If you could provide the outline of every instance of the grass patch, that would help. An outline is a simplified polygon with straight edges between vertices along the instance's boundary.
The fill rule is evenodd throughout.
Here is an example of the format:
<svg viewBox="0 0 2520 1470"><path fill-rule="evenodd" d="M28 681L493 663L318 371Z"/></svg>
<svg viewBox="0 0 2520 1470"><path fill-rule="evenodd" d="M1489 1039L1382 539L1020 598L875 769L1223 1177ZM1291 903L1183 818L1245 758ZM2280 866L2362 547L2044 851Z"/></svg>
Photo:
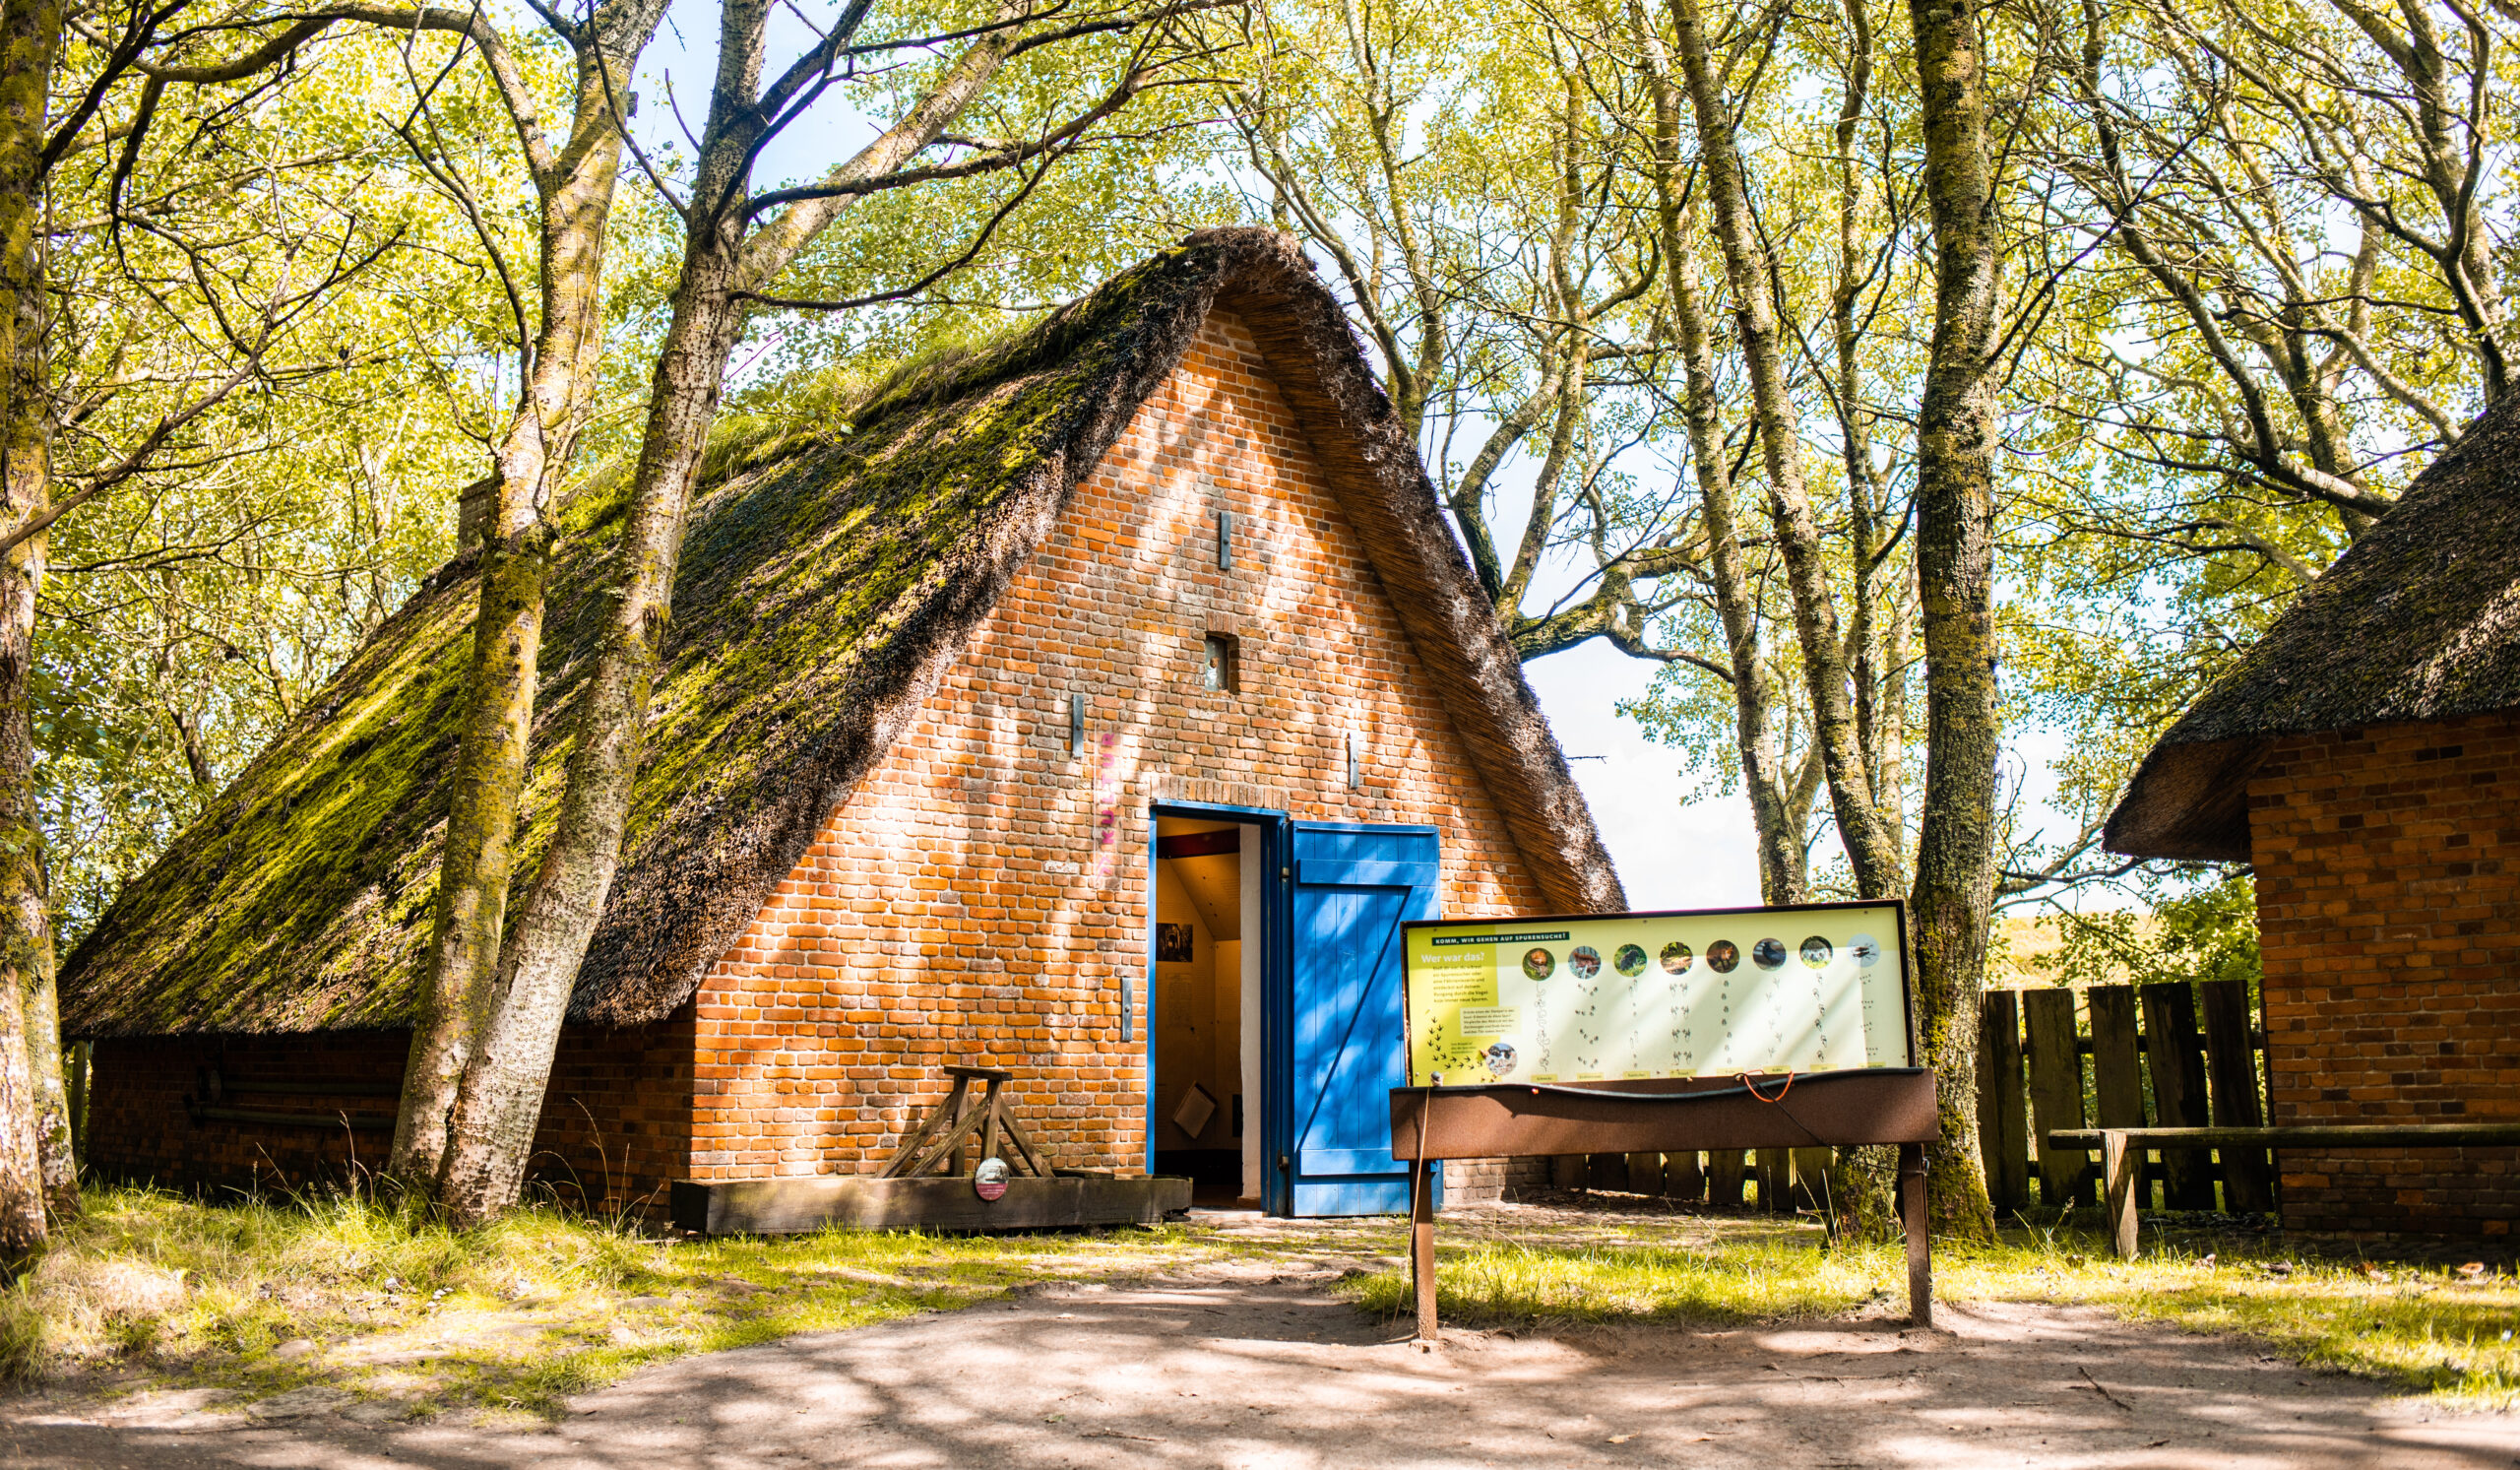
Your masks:
<svg viewBox="0 0 2520 1470"><path fill-rule="evenodd" d="M1730 1241L1698 1248L1591 1244L1560 1246L1539 1242L1485 1241L1453 1250L1441 1247L1439 1237L1437 1303L1444 1321L1469 1326L1548 1326L1618 1321L1647 1321L1695 1326L1720 1326L1844 1313L1886 1291L1868 1252L1820 1251L1787 1239ZM1384 1272L1358 1278L1350 1290L1364 1309L1393 1316L1414 1311L1414 1292L1405 1272Z"/></svg>
<svg viewBox="0 0 2520 1470"><path fill-rule="evenodd" d="M837 1230L787 1238L670 1241L549 1208L523 1208L476 1232L457 1232L419 1210L343 1193L213 1203L143 1187L90 1190L84 1214L30 1275L0 1296L0 1375L19 1380L79 1374L128 1388L175 1383L235 1389L240 1402L318 1385L417 1417L472 1408L553 1414L562 1400L656 1361L971 1305L1039 1283L1142 1274L1232 1249L1181 1227L996 1238Z"/></svg>
<svg viewBox="0 0 2520 1470"><path fill-rule="evenodd" d="M2275 1254L2202 1254L2173 1246L2124 1264L2106 1256L2100 1238L2046 1231L2011 1236L1994 1247L1936 1246L1936 1298L2092 1305L2128 1317L2169 1322L2192 1331L2250 1334L2302 1364L2371 1376L2467 1407L2505 1408L2520 1404L2520 1284L2509 1275L2467 1275L2449 1268L2308 1260ZM1896 1246L1826 1246L1813 1238L1726 1241L1698 1248L1613 1244L1555 1245L1544 1239L1479 1241L1446 1247L1439 1234L1438 1304L1445 1321L1466 1326L1545 1326L1629 1321L1728 1327L1901 1308L1906 1291L1904 1251ZM1395 1316L1415 1309L1406 1273L1384 1270L1345 1287L1362 1308Z"/></svg>

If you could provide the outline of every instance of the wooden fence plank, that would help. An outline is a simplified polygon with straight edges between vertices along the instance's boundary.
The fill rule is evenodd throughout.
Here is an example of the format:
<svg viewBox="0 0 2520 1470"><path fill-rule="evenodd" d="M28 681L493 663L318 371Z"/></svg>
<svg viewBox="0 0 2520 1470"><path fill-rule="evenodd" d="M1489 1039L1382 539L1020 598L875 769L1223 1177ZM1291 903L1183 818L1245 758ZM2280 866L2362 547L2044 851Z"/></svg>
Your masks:
<svg viewBox="0 0 2520 1470"><path fill-rule="evenodd" d="M1742 1204L1747 1156L1742 1150L1711 1151L1708 1155L1708 1182L1707 1203L1711 1206L1736 1208Z"/></svg>
<svg viewBox="0 0 2520 1470"><path fill-rule="evenodd" d="M2041 1168L2043 1203L2050 1207L2094 1200L2094 1174L2087 1154L2044 1147L2048 1132L2057 1128L2080 1129L2085 1121L2083 1075L2076 1022L2075 993L2068 989L2056 988L2022 992L2028 1035L2029 1091Z"/></svg>
<svg viewBox="0 0 2520 1470"><path fill-rule="evenodd" d="M1835 1157L1835 1149L1823 1146L1796 1149L1791 1152L1793 1178L1792 1198L1793 1207L1798 1210L1826 1211L1829 1206L1829 1172Z"/></svg>
<svg viewBox="0 0 2520 1470"><path fill-rule="evenodd" d="M1664 1156L1659 1153L1632 1152L1625 1155L1626 1187L1631 1191L1651 1196L1660 1196L1664 1191Z"/></svg>
<svg viewBox="0 0 2520 1470"><path fill-rule="evenodd" d="M2209 1124L2204 1064L2196 1036L2193 994L2186 982L2158 982L2140 987L2145 1025L2145 1048L2153 1093L2155 1124L2162 1126L2203 1126ZM2162 1151L2167 1208L2184 1210L2210 1210L2216 1207L2212 1163L2205 1151L2191 1148L2166 1148Z"/></svg>
<svg viewBox="0 0 2520 1470"><path fill-rule="evenodd" d="M1764 1148L1755 1151L1758 1209L1764 1213L1782 1213L1790 1210L1791 1165L1789 1151L1776 1148Z"/></svg>
<svg viewBox="0 0 2520 1470"><path fill-rule="evenodd" d="M1624 1190L1628 1188L1626 1155L1602 1153L1587 1155L1587 1186L1594 1190Z"/></svg>
<svg viewBox="0 0 2520 1470"><path fill-rule="evenodd" d="M2212 1124L2228 1128L2263 1125L2245 981L2209 982L2200 987L2211 1095ZM2265 1212L2274 1208L2271 1166L2264 1148L2220 1148L2226 1208L2235 1212Z"/></svg>
<svg viewBox="0 0 2520 1470"><path fill-rule="evenodd" d="M1692 1152L1666 1155L1665 1189L1667 1197L1680 1203L1696 1203L1705 1199L1706 1182L1699 1153Z"/></svg>
<svg viewBox="0 0 2520 1470"><path fill-rule="evenodd" d="M1990 1203L1999 1216L2028 1203L2028 1146L2017 993L2006 989L1985 991L1981 998L1978 1108L1982 1158Z"/></svg>
<svg viewBox="0 0 2520 1470"><path fill-rule="evenodd" d="M2095 1096L2098 1124L2104 1128L2139 1127L2146 1125L2134 990L2127 986L2093 986L2086 992L2092 1030Z"/></svg>
<svg viewBox="0 0 2520 1470"><path fill-rule="evenodd" d="M2147 1123L2138 1046L2135 993L2131 986L2093 986L2086 991L2093 1045L2093 1068L2097 1121L2102 1128L2141 1127ZM2128 1167L2127 1185L2142 1199L2149 1200L2149 1182L2144 1178L2144 1151L2137 1149Z"/></svg>

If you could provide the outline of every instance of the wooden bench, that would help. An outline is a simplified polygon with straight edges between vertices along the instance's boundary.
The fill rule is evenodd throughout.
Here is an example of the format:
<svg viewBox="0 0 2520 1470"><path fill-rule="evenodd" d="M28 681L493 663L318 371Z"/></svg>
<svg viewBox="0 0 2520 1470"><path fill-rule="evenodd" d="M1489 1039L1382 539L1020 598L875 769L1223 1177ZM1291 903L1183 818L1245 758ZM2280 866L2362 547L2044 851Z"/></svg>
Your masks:
<svg viewBox="0 0 2520 1470"><path fill-rule="evenodd" d="M2046 1146L2057 1151L2099 1151L2103 1157L2105 1210L2118 1257L2132 1260L2137 1254L2137 1200L2143 1153L2151 1147L2229 1148L2432 1148L2520 1145L2520 1123L2471 1123L2221 1127L2159 1127L2050 1130Z"/></svg>

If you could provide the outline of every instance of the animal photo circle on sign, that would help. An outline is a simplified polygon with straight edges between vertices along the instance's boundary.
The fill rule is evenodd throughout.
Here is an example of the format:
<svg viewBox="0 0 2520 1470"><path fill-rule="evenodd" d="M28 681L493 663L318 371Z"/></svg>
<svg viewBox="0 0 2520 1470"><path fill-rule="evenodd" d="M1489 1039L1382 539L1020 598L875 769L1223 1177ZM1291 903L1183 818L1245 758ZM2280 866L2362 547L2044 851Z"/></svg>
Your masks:
<svg viewBox="0 0 2520 1470"><path fill-rule="evenodd" d="M1828 938L1813 934L1802 941L1799 951L1800 960L1808 967L1817 970L1826 968L1834 958L1834 947Z"/></svg>
<svg viewBox="0 0 2520 1470"><path fill-rule="evenodd" d="M978 1197L985 1201L996 1201L1007 1192L1011 1170L1003 1158L991 1157L980 1162L974 1175L974 1188Z"/></svg>
<svg viewBox="0 0 2520 1470"><path fill-rule="evenodd" d="M1705 957L1710 968L1718 973L1730 973L1735 969L1739 961L1738 947L1730 940L1720 940L1708 946Z"/></svg>
<svg viewBox="0 0 2520 1470"><path fill-rule="evenodd" d="M1612 964L1620 975L1632 977L1639 975L1644 971L1648 962L1648 955L1642 946L1632 943L1621 946L1614 952Z"/></svg>
<svg viewBox="0 0 2520 1470"><path fill-rule="evenodd" d="M1555 956L1546 948L1536 947L1527 951L1522 960L1522 970L1528 978L1534 981L1545 981L1555 972Z"/></svg>
<svg viewBox="0 0 2520 1470"><path fill-rule="evenodd" d="M1507 1043L1500 1041L1488 1046L1483 1055L1485 1064L1493 1076L1501 1079L1509 1075L1514 1068L1517 1058L1516 1049Z"/></svg>
<svg viewBox="0 0 2520 1470"><path fill-rule="evenodd" d="M1752 950L1752 961L1762 970L1774 970L1781 968L1787 961L1787 950L1782 941L1772 937L1765 937L1755 943Z"/></svg>
<svg viewBox="0 0 2520 1470"><path fill-rule="evenodd" d="M1858 933L1850 937L1846 946L1848 953L1855 958L1859 968L1866 969L1873 968L1882 956L1878 941L1867 933Z"/></svg>
<svg viewBox="0 0 2520 1470"><path fill-rule="evenodd" d="M1662 967L1668 974L1678 975L1689 971L1694 961L1694 952L1686 942L1674 940L1663 946L1660 957Z"/></svg>
<svg viewBox="0 0 2520 1470"><path fill-rule="evenodd" d="M1598 975L1602 967L1600 952L1588 945L1579 945L1571 951L1568 962L1570 970L1580 979L1590 979Z"/></svg>

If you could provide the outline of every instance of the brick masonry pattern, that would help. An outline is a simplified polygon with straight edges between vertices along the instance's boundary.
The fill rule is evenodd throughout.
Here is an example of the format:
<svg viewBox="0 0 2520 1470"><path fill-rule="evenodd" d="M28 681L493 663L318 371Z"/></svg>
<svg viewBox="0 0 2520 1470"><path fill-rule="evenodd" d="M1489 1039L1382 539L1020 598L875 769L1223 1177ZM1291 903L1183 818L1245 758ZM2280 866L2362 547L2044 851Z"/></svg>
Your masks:
<svg viewBox="0 0 2520 1470"><path fill-rule="evenodd" d="M1366 557L1240 323L1213 314L1179 369L1148 400L939 688L680 1012L654 1027L565 1033L537 1139L537 1177L564 1189L661 1208L663 1182L870 1172L888 1155L917 1105L936 1098L947 1061L1012 1065L1017 1113L1060 1165L1137 1172L1145 1160L1147 842L1153 802L1258 805L1315 821L1434 824L1444 831L1440 900L1451 917L1536 912L1544 905ZM384 1150L383 1134L185 1121L180 1099L214 1061L233 1076L399 1077L407 1032L293 1037L132 1040L100 1045L92 1112L94 1159L105 1173L178 1182L299 1182ZM1239 691L1203 688L1203 639L1216 632L1240 640ZM1507 1186L1502 1161L1454 1165L1451 1200L1493 1197ZM289 1111L391 1111L392 1099L295 1099ZM1088 700L1086 752L1068 751L1068 698ZM1232 566L1217 565L1217 511L1233 513ZM1129 1043L1118 1039L1122 973L1139 1008ZM1361 741L1363 787L1347 786L1346 740Z"/></svg>
<svg viewBox="0 0 2520 1470"><path fill-rule="evenodd" d="M2498 1121L2520 1118L2520 710L2436 723L2403 724L2290 737L2276 743L2249 781L2248 801L2263 952L2273 1120L2279 1123ZM2507 1236L2520 1212L2520 1173L2509 1149L2423 1150L2287 1151L2280 1154L2286 1227L2312 1232Z"/></svg>
<svg viewBox="0 0 2520 1470"><path fill-rule="evenodd" d="M694 1179L866 1171L887 1154L947 1061L1013 1065L1016 1107L1062 1166L1135 1171L1145 1159L1146 987L1133 981L1136 1041L1119 1042L1120 975L1144 972L1147 815L1151 802L1191 800L1276 807L1304 820L1433 823L1443 829L1442 905L1451 916L1537 911L1540 897L1302 435L1237 321L1213 314L1179 370L1149 399L930 701L706 981L698 997ZM1203 640L1213 632L1240 640L1240 690L1211 693L1202 684ZM1069 754L1068 700L1087 699L1087 751ZM1363 789L1348 789L1344 740L1353 730L1363 744ZM1230 569L1217 566L1217 512L1235 517Z"/></svg>

